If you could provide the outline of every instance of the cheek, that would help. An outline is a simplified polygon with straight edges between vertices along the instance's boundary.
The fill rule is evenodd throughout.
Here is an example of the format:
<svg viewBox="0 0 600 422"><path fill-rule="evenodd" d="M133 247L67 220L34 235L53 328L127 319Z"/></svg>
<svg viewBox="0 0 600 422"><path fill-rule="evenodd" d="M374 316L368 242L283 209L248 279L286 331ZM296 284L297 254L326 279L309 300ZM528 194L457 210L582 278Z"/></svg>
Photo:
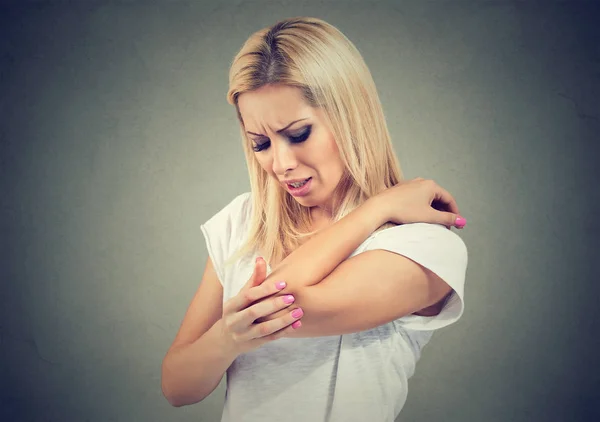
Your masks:
<svg viewBox="0 0 600 422"><path fill-rule="evenodd" d="M326 152L323 156L323 166L328 175L332 178L337 178L343 171L344 165L340 156L338 148L333 139L332 138L327 146Z"/></svg>
<svg viewBox="0 0 600 422"><path fill-rule="evenodd" d="M335 172L339 166L338 162L340 161L339 152L336 144L332 135L324 132L319 138L319 141L313 144L309 155L318 163L322 170L328 173Z"/></svg>
<svg viewBox="0 0 600 422"><path fill-rule="evenodd" d="M256 154L255 157L257 162L262 169L268 174L272 176L275 176L273 170L272 163L268 155L269 154Z"/></svg>

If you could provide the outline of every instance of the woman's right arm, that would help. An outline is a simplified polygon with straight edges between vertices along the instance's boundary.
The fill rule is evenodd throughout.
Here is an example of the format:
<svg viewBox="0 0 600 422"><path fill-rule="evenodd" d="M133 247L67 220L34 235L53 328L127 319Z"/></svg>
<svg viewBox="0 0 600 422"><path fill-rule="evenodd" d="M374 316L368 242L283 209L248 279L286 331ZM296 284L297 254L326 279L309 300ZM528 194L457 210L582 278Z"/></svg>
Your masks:
<svg viewBox="0 0 600 422"><path fill-rule="evenodd" d="M236 357L227 344L220 328L222 312L222 304L223 290L213 266L212 261L208 257L201 283L185 315L179 330L172 344L163 360L162 367L161 387L164 395L172 406L180 406L200 401L210 394L218 385L227 369Z"/></svg>
<svg viewBox="0 0 600 422"><path fill-rule="evenodd" d="M261 300L277 293L285 287L285 283L277 282L263 282L266 277L266 263L262 260L258 262L250 279L238 294L223 304L223 290L210 258L208 258L202 281L187 311L177 334L162 363L161 387L164 395L171 405L178 407L199 402L209 395L217 387L225 372L238 355L254 349L265 343L282 337L300 326L300 316L291 316L291 311L268 322L254 323L258 318L272 314L290 306L293 301L286 301L286 297L273 297L269 300Z"/></svg>

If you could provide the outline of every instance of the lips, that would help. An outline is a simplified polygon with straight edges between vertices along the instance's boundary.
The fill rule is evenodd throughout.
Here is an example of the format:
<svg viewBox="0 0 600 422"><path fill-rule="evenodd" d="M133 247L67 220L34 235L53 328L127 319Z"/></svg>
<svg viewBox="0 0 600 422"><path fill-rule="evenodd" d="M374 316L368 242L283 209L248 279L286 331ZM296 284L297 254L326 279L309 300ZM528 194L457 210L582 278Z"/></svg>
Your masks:
<svg viewBox="0 0 600 422"><path fill-rule="evenodd" d="M289 182L287 183L290 188L297 189L305 185L311 178L309 176L309 178L292 182L290 184ZM297 186L294 186L295 185Z"/></svg>
<svg viewBox="0 0 600 422"><path fill-rule="evenodd" d="M300 197L308 195L311 189L312 179L310 176L308 179L301 179L287 182L285 185L289 193L295 197ZM304 184L298 187L292 186L289 182L295 183L296 182L305 182Z"/></svg>

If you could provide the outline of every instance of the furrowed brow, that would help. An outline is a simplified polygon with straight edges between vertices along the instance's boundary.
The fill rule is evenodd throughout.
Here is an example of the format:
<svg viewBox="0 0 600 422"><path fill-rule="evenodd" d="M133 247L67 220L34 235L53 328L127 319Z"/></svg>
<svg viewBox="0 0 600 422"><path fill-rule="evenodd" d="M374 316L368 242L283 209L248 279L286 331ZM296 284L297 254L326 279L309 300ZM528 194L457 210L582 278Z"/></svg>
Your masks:
<svg viewBox="0 0 600 422"><path fill-rule="evenodd" d="M290 123L285 127L276 131L277 133L281 133L286 130L291 126L296 123L300 121L306 120L309 118L303 118L294 121ZM249 131L247 131L247 133L256 136L264 136L266 135L254 133Z"/></svg>

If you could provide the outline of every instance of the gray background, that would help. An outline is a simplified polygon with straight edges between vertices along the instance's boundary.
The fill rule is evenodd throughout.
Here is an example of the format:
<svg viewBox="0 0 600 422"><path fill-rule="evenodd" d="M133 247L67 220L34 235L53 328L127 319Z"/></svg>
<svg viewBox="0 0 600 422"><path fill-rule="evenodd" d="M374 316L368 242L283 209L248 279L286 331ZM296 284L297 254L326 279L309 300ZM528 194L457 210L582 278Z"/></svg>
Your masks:
<svg viewBox="0 0 600 422"><path fill-rule="evenodd" d="M0 204L1 267L0 272L1 416L17 421L219 421L224 395L223 383L209 398L194 406L170 408L160 390L160 364L199 282L207 254L199 226L236 195L249 189L235 112L225 101L229 63L250 33L288 16L305 15L321 17L341 29L358 47L374 75L405 177L431 177L453 193L468 224L460 233L469 248L465 316L459 323L436 334L425 350L411 385L401 421L584 421L599 418L598 333L597 301L599 224L595 216L599 198L597 162L600 97L599 9L594 2L307 1L139 2L53 2L6 3L1 7Z"/></svg>

